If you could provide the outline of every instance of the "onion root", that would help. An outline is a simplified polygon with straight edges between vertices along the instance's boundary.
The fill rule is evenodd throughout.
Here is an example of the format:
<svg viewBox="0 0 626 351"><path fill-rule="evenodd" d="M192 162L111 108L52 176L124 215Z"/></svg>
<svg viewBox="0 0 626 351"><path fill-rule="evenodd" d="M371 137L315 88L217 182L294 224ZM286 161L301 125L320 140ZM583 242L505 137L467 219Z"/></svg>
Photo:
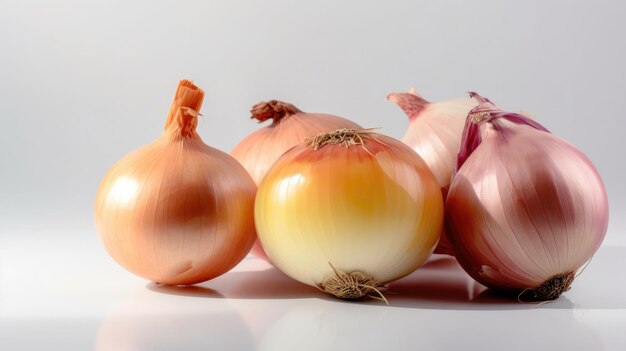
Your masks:
<svg viewBox="0 0 626 351"><path fill-rule="evenodd" d="M518 297L518 301L522 302L522 297L526 297L529 301L548 301L555 300L563 293L569 290L575 277L574 272L563 274L558 274L548 279L538 287L533 289L526 289L521 292Z"/></svg>
<svg viewBox="0 0 626 351"><path fill-rule="evenodd" d="M342 299L359 299L366 296L383 301L388 305L388 302L384 295L380 292L379 288L383 288L384 286L380 284L369 274L365 272L355 271L348 273L338 270L329 261L329 264L335 274L316 285L321 290ZM373 292L377 293L380 297L371 295Z"/></svg>

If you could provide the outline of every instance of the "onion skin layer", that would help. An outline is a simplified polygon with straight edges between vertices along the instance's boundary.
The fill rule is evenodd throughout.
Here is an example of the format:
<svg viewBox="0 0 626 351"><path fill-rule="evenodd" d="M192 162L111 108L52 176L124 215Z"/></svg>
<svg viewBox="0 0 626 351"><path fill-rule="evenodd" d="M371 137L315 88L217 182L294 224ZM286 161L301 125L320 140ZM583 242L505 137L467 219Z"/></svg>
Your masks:
<svg viewBox="0 0 626 351"><path fill-rule="evenodd" d="M406 132L401 140L419 154L429 166L441 188L445 200L452 179L454 175L457 156L460 145L467 114L478 103L474 100L469 98L448 100L439 102L430 102L424 99L412 89L405 93L392 93L387 96L387 100L397 104L406 114L409 119L409 125ZM455 255L444 230L434 253L440 254Z"/></svg>
<svg viewBox="0 0 626 351"><path fill-rule="evenodd" d="M253 211L256 186L243 167L228 154L206 145L195 132L197 113L189 108L189 101L178 101L176 98L162 138L129 154L113 165L102 181L96 197L95 210L96 227L109 254L121 265L135 274L162 284L181 285L193 284L208 280L227 272L245 257L254 242L255 236Z"/></svg>
<svg viewBox="0 0 626 351"><path fill-rule="evenodd" d="M608 201L602 180L589 159L573 146L557 136L533 127L533 121L524 121L525 125L513 123L506 118L521 119L525 117L484 106L476 110L490 114L492 119L480 125L481 143L468 146L474 149L466 159L460 157L461 166L452 183L446 202L446 229L460 264L475 280L490 288L513 292L521 292L527 289L535 290L556 276L576 273L593 256L604 238L608 224Z"/></svg>
<svg viewBox="0 0 626 351"><path fill-rule="evenodd" d="M409 125L402 141L418 153L428 165L435 176L442 189L447 192L455 172L456 158L460 145L466 116L471 109L476 106L477 102L471 99L457 99L431 103L418 95L414 91L406 93L392 93L387 96L388 100L396 104L406 113L409 120Z"/></svg>
<svg viewBox="0 0 626 351"><path fill-rule="evenodd" d="M436 246L443 223L443 202L440 189L432 173L420 157L406 145L390 137L377 135L376 140L367 138L362 146L327 145L315 150L304 144L295 147L280 157L264 178L257 193L255 208L255 217L258 235L271 261L287 275L303 283L318 287L320 283L334 275L329 263L342 272L360 271L368 274L382 284L398 279L417 269L430 255Z"/></svg>
<svg viewBox="0 0 626 351"><path fill-rule="evenodd" d="M303 142L305 138L313 136L323 132L327 132L341 128L361 128L358 124L341 117L327 114L303 112L293 105L288 103L276 100L261 102L251 108L252 118L262 122L271 119L272 124L259 129L245 138L231 151L231 155L245 167L258 185L274 162L289 149ZM251 251L252 254L267 261L267 256L257 239Z"/></svg>

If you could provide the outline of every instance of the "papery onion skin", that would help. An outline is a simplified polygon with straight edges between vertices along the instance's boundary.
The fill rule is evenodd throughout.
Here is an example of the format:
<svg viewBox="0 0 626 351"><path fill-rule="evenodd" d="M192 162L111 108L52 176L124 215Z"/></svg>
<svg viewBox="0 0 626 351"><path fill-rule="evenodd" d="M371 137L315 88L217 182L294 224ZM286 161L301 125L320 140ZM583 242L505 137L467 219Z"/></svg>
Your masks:
<svg viewBox="0 0 626 351"><path fill-rule="evenodd" d="M405 112L409 119L409 127L401 140L408 145L420 155L428 165L435 176L445 198L455 171L457 156L460 145L466 117L469 111L478 104L472 98L446 100L441 102L429 102L417 94L413 88L408 93L390 93L386 99L396 104ZM444 232L434 253L453 255L453 250Z"/></svg>
<svg viewBox="0 0 626 351"><path fill-rule="evenodd" d="M162 284L187 285L209 280L230 270L248 253L255 239L253 209L256 186L244 168L228 154L206 145L195 131L198 113L204 93L189 81L181 81L167 119L164 134L154 142L131 153L115 163L102 180L95 203L96 225L106 249L115 260L128 270L140 276Z"/></svg>
<svg viewBox="0 0 626 351"><path fill-rule="evenodd" d="M334 275L331 264L341 272L361 272L371 275L376 282L383 284L400 278L415 270L429 257L437 243L443 223L443 201L440 189L434 177L422 159L406 145L390 137L377 134L365 140L363 145L326 145L314 151L306 143L295 147L279 158L267 174L259 187L255 205L255 218L259 237L271 261L287 275L303 283L316 287Z"/></svg>
<svg viewBox="0 0 626 351"><path fill-rule="evenodd" d="M493 289L515 292L525 292L529 299L552 300L568 289L575 274L593 256L604 238L608 224L608 200L602 180L590 160L575 147L524 116L500 110L485 99L478 97L483 102L469 114L463 145L459 154L459 170L452 183L446 202L446 229L460 264L475 280ZM540 291L547 281L553 283L564 276L570 279L553 294L545 294Z"/></svg>
<svg viewBox="0 0 626 351"><path fill-rule="evenodd" d="M271 166L283 153L302 142L305 138L340 128L361 128L359 125L347 119L337 116L328 114L303 112L292 104L277 100L256 103L251 109L252 119L256 119L260 123L271 119L272 123L254 132L245 138L232 150L231 155L241 163L248 171L258 186ZM267 256L257 239L251 251L257 257L267 260Z"/></svg>

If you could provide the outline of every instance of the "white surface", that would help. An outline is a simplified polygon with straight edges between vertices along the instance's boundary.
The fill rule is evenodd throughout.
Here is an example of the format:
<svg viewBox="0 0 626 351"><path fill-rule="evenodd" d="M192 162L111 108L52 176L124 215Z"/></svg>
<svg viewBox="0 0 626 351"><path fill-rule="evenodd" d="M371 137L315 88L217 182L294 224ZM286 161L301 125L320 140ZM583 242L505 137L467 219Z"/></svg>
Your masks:
<svg viewBox="0 0 626 351"><path fill-rule="evenodd" d="M22 235L0 241L0 350L7 350L210 350L453 350L466 347L475 350L626 350L626 284L622 271L626 264L626 247L602 247L585 271L575 280L572 289L555 302L540 305L525 304L490 293L469 278L452 259L440 256L410 276L392 284L386 293L390 306L377 301L343 302L290 279L258 259L248 258L232 271L212 281L186 288L160 287L132 275L115 264L104 252L94 234L87 231L79 242L63 239L63 229L72 230L71 226L60 226L44 235L37 235L33 238ZM41 224L31 223L30 230L42 230Z"/></svg>

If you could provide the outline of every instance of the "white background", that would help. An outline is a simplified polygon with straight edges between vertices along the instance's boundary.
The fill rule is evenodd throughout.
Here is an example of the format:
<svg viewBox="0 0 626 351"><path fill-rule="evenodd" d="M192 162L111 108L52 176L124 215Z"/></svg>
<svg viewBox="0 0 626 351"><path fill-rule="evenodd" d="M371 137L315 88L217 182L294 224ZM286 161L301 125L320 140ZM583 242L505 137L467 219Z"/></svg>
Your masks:
<svg viewBox="0 0 626 351"><path fill-rule="evenodd" d="M55 311L35 313L37 304L20 287L36 287L39 280L56 282L28 290L49 297L52 291L80 299L101 289L101 307L88 318L67 312L66 319L87 329L84 343L88 344L113 296L102 287L114 284L104 278L121 277L137 284L141 294L147 294L142 280L129 275L109 259L100 245L93 224L92 205L99 180L119 157L159 137L178 79L190 78L207 93L198 132L208 144L229 152L242 137L259 127L248 116L253 103L274 98L289 101L306 111L327 112L347 117L366 127L383 127L382 132L400 138L408 122L402 111L384 99L388 93L414 87L426 98L434 101L465 96L465 92L474 89L507 110L531 112L547 128L578 146L596 165L605 181L611 207L610 224L605 246L626 244L626 221L622 218L626 204L624 133L626 122L623 110L626 93L626 2L620 1L291 1L0 1L0 308L0 321L23 331L37 325L55 324ZM115 292L124 295L127 288L116 285ZM28 320L29 313L39 316L36 323ZM16 341L20 332L10 331ZM81 280L80 288L69 288Z"/></svg>

